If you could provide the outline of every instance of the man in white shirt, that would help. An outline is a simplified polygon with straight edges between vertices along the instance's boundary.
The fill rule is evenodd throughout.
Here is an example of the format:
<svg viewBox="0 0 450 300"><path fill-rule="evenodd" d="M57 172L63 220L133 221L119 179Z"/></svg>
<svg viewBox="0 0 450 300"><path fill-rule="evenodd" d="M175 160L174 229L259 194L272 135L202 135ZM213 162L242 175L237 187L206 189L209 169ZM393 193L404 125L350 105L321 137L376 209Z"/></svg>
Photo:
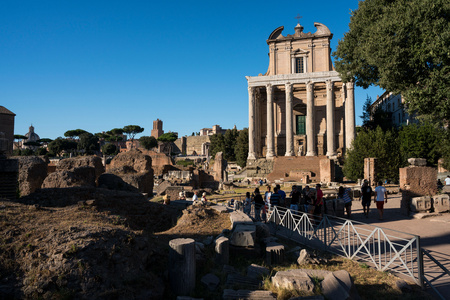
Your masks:
<svg viewBox="0 0 450 300"><path fill-rule="evenodd" d="M382 185L382 181L380 181L379 180L378 185L375 189L374 202L376 203L380 218L378 219L383 220L384 204L385 203L387 203L387 190Z"/></svg>
<svg viewBox="0 0 450 300"><path fill-rule="evenodd" d="M445 183L446 185L450 185L450 175L448 175L445 179Z"/></svg>
<svg viewBox="0 0 450 300"><path fill-rule="evenodd" d="M193 197L192 196L192 201L197 201L198 199L198 191L195 191Z"/></svg>

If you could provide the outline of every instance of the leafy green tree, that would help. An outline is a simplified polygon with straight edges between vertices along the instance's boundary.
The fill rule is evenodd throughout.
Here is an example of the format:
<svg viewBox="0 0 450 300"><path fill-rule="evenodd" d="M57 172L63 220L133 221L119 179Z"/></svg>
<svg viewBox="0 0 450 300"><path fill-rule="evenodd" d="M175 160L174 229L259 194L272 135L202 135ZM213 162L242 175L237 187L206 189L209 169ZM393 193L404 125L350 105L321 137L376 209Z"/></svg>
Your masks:
<svg viewBox="0 0 450 300"><path fill-rule="evenodd" d="M21 154L21 156L30 156L34 155L34 151L31 149L25 148L27 149L22 149Z"/></svg>
<svg viewBox="0 0 450 300"><path fill-rule="evenodd" d="M367 130L374 130L378 127L381 127L384 132L393 128L392 117L392 113L384 110L381 106L378 106L374 112L371 111L372 100L371 97L367 96L366 100L363 107L363 112L362 116L360 116L363 122L362 127Z"/></svg>
<svg viewBox="0 0 450 300"><path fill-rule="evenodd" d="M441 145L445 134L442 128L427 122L417 124L412 124L407 126L403 126L399 132L400 152L402 156L402 164L406 165L408 158L423 158L427 159L427 164L431 166L437 166L439 158L441 158Z"/></svg>
<svg viewBox="0 0 450 300"><path fill-rule="evenodd" d="M46 155L48 154L48 150L46 148L42 147L38 148L35 151L35 155Z"/></svg>
<svg viewBox="0 0 450 300"><path fill-rule="evenodd" d="M135 135L143 132L144 130L145 129L137 125L128 125L123 128L123 133L126 133L131 141L135 141L134 140Z"/></svg>
<svg viewBox="0 0 450 300"><path fill-rule="evenodd" d="M371 97L367 95L367 97L364 103L363 108L363 112L361 116L360 117L362 120L362 126L367 129L371 125L369 125L371 121L371 111L372 99Z"/></svg>
<svg viewBox="0 0 450 300"><path fill-rule="evenodd" d="M77 144L76 142L58 137L58 138L54 140L48 144L49 154L55 156L59 156L61 155L63 151L71 151L77 148Z"/></svg>
<svg viewBox="0 0 450 300"><path fill-rule="evenodd" d="M36 141L43 144L47 144L51 142L53 140L48 138L47 138L43 138Z"/></svg>
<svg viewBox="0 0 450 300"><path fill-rule="evenodd" d="M225 150L224 136L223 135L219 133L220 134L215 134L210 136L210 154L213 158L219 152L224 152Z"/></svg>
<svg viewBox="0 0 450 300"><path fill-rule="evenodd" d="M42 146L40 145L42 144L36 141L31 141L29 142L25 142L23 143L25 146L34 147L34 148Z"/></svg>
<svg viewBox="0 0 450 300"><path fill-rule="evenodd" d="M364 158L373 157L378 158L378 174L380 178L386 178L396 180L398 180L399 175L398 168L401 167L401 156L399 150L399 143L396 132L393 130L384 131L379 127L375 130L361 131L356 137L352 143L352 147L347 150L343 171L345 176L350 179L355 180L364 176Z"/></svg>
<svg viewBox="0 0 450 300"><path fill-rule="evenodd" d="M177 134L176 134L172 132L168 132L161 135L157 140L161 142L173 142L178 138Z"/></svg>
<svg viewBox="0 0 450 300"><path fill-rule="evenodd" d="M94 153L99 151L100 149L98 137L97 137L91 133L87 132L83 133L79 136L79 141L77 147L78 150L84 151L84 153L89 154L94 154Z"/></svg>
<svg viewBox="0 0 450 300"><path fill-rule="evenodd" d="M68 138L75 139L77 136L79 139L80 135L81 135L87 132L87 131L80 129L76 129L74 130L69 130L64 133L64 136Z"/></svg>
<svg viewBox="0 0 450 300"><path fill-rule="evenodd" d="M443 163L443 167L448 170L450 170L450 130L444 130L442 136L440 148L440 150L444 159Z"/></svg>
<svg viewBox="0 0 450 300"><path fill-rule="evenodd" d="M224 158L228 161L236 161L235 151L236 143L237 138L239 134L238 130L236 128L232 129L227 129L224 135Z"/></svg>
<svg viewBox="0 0 450 300"><path fill-rule="evenodd" d="M334 53L336 69L340 74L344 82L354 80L357 85L366 88L371 85L376 85L396 94L400 93L404 96L409 109L420 114L433 116L437 120L450 120L450 57L448 49L450 49L450 1L446 0L367 0L359 2L359 8L352 12L349 30L339 42L337 49Z"/></svg>
<svg viewBox="0 0 450 300"><path fill-rule="evenodd" d="M236 140L235 152L236 160L237 164L242 167L245 167L246 165L248 155L249 145L248 128L244 128L244 129L240 131L238 136Z"/></svg>
<svg viewBox="0 0 450 300"><path fill-rule="evenodd" d="M111 130L106 132L107 133L102 134L101 138L105 139L107 141L115 141L115 142L124 140L123 139L123 137L124 129L120 128L115 128ZM100 139L100 136L99 137Z"/></svg>
<svg viewBox="0 0 450 300"><path fill-rule="evenodd" d="M102 149L102 153L106 155L114 155L118 153L118 149L117 146L111 143L106 143L108 144L103 145L101 149Z"/></svg>
<svg viewBox="0 0 450 300"><path fill-rule="evenodd" d="M143 136L139 138L139 142L141 146L148 150L149 150L157 146L158 144L158 142L155 137L151 136Z"/></svg>

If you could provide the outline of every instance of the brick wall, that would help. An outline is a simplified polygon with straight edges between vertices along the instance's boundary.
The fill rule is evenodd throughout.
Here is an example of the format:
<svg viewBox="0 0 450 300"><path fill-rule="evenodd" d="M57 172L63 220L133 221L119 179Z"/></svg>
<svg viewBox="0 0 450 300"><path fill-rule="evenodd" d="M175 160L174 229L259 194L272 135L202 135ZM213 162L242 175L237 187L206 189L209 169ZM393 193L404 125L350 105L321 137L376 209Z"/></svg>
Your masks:
<svg viewBox="0 0 450 300"><path fill-rule="evenodd" d="M283 157L275 157L273 164L273 171L266 178L271 181L283 179L286 181L296 181L301 178L290 177L289 173L290 174L302 174L302 172L311 172L311 180L317 182L321 181L321 170L320 161L323 159L327 159L326 156L311 156L289 157Z"/></svg>
<svg viewBox="0 0 450 300"><path fill-rule="evenodd" d="M415 197L426 196L432 196L437 194L437 169L430 167L426 167L411 166L411 167L399 168L400 182L400 190L402 194L401 207L402 213L409 214L411 198Z"/></svg>

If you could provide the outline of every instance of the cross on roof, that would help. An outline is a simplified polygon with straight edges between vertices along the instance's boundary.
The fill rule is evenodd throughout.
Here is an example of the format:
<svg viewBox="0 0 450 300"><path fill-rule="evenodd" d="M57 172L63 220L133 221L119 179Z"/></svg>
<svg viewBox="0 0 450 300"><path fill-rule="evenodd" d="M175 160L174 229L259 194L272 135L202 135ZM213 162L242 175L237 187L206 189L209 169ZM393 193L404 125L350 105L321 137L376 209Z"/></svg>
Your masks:
<svg viewBox="0 0 450 300"><path fill-rule="evenodd" d="M298 15L294 18L298 20L298 24L300 24L300 19L303 17L298 14Z"/></svg>

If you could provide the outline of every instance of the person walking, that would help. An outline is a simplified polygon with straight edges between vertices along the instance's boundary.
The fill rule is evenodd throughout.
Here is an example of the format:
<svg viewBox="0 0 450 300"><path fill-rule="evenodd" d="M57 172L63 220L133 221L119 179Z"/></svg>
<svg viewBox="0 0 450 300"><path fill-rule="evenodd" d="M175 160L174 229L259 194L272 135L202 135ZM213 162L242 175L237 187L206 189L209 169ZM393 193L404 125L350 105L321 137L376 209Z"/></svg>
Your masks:
<svg viewBox="0 0 450 300"><path fill-rule="evenodd" d="M345 208L347 214L347 218L350 219L351 217L351 211L352 201L351 192L350 188L345 188L342 186L340 186L339 189L338 194L338 198L339 198L343 199Z"/></svg>
<svg viewBox="0 0 450 300"><path fill-rule="evenodd" d="M255 217L256 221L261 221L261 209L263 208L265 204L263 199L260 193L259 188L256 188L254 192L254 198L253 198L255 205ZM265 222L265 217L264 220Z"/></svg>
<svg viewBox="0 0 450 300"><path fill-rule="evenodd" d="M387 203L387 199L388 197L386 188L382 186L382 181L380 181L379 180L378 185L375 189L374 202L376 203L379 214L379 220L383 220L384 207L384 203Z"/></svg>
<svg viewBox="0 0 450 300"><path fill-rule="evenodd" d="M363 212L367 219L369 215L369 213L370 205L372 197L373 191L369 184L367 179L365 179L361 188L361 193L362 197L361 198L362 200Z"/></svg>

